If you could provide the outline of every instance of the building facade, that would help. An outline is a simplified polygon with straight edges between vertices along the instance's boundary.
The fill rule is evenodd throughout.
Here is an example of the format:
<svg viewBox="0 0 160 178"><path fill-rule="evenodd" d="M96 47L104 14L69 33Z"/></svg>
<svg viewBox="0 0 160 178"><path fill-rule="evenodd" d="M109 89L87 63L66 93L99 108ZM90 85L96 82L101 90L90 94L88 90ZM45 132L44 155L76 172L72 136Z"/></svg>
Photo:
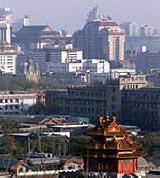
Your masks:
<svg viewBox="0 0 160 178"><path fill-rule="evenodd" d="M127 90L123 90L122 93L122 109L125 113L124 114L124 122L128 122L128 123L137 125L143 129L148 130L156 130L160 128L160 88L140 88L142 89ZM132 116L130 118L126 118L130 116L128 115Z"/></svg>
<svg viewBox="0 0 160 178"><path fill-rule="evenodd" d="M27 112L29 108L30 107L37 103L38 99L40 99L41 98L39 94L35 93L19 92L11 92L7 91L9 92L0 92L0 114L18 114L23 113L23 114Z"/></svg>
<svg viewBox="0 0 160 178"><path fill-rule="evenodd" d="M91 86L77 87L72 87L68 88L68 90L64 92L58 91L60 92L50 91L46 91L46 105L49 106L53 106L54 109L57 113L62 114L74 116L80 116L90 118L90 121L93 123L100 113L100 115L110 114L117 115L121 109L121 94L119 86L119 81L113 80L109 80L104 84L95 84Z"/></svg>
<svg viewBox="0 0 160 178"><path fill-rule="evenodd" d="M9 45L3 45L1 46L0 47L0 70L2 74L7 74L5 73L12 74L16 74L17 61L17 57L18 53L17 48Z"/></svg>
<svg viewBox="0 0 160 178"><path fill-rule="evenodd" d="M87 60L83 60L83 72L86 72L87 71L91 73L110 73L110 64L109 62L105 60L93 59L85 59Z"/></svg>
<svg viewBox="0 0 160 178"><path fill-rule="evenodd" d="M147 80L147 77L144 75L130 75L128 76L120 77L120 87L121 91L123 89L128 89L126 90L131 89L135 89L146 88L150 86L150 84Z"/></svg>
<svg viewBox="0 0 160 178"><path fill-rule="evenodd" d="M80 62L60 63L55 63L49 62L43 65L46 65L46 71L55 73L64 73L62 74L73 73L80 72L82 69L82 63Z"/></svg>
<svg viewBox="0 0 160 178"><path fill-rule="evenodd" d="M7 8L0 8L0 44L10 44L11 42L11 16L12 12L11 14L11 9Z"/></svg>

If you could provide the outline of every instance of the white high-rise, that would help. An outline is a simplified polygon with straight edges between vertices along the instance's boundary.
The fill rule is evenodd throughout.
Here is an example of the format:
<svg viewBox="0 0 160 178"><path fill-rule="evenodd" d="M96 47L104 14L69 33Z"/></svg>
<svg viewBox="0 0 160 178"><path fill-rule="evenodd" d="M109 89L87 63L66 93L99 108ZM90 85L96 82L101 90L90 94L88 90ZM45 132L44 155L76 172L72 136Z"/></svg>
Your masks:
<svg viewBox="0 0 160 178"><path fill-rule="evenodd" d="M0 44L10 44L11 42L11 16L12 12L11 14L11 9L9 8L0 8Z"/></svg>
<svg viewBox="0 0 160 178"><path fill-rule="evenodd" d="M23 20L23 26L26 26L24 27L29 26L29 18L26 14Z"/></svg>
<svg viewBox="0 0 160 178"><path fill-rule="evenodd" d="M9 45L4 45L0 46L0 73L5 74L7 73L12 74L16 74L16 67L17 57L18 53L17 48Z"/></svg>

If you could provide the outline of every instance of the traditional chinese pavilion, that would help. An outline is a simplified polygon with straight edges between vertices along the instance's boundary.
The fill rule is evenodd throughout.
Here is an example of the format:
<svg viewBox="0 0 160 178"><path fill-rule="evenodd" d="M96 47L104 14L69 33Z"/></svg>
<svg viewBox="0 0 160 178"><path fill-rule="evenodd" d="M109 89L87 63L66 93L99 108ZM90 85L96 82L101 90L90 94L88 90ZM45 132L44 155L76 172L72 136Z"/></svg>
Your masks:
<svg viewBox="0 0 160 178"><path fill-rule="evenodd" d="M107 176L116 177L120 177L124 175L125 174L132 174L136 172L138 168L137 163L137 158L145 155L145 154L141 149L141 145L131 139L128 132L121 128L118 124L115 117L100 117L99 120L98 125L94 128L89 131L88 130L88 135L92 137L91 141L87 144L86 149L84 155L84 166L85 172L86 174L93 173L98 173L98 174L102 173Z"/></svg>

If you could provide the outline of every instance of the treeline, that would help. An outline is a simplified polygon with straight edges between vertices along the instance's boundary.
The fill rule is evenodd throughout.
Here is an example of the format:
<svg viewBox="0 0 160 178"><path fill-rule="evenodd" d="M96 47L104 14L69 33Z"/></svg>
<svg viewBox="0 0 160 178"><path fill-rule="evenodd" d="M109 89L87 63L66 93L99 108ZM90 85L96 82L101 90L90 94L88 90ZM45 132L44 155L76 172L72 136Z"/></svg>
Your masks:
<svg viewBox="0 0 160 178"><path fill-rule="evenodd" d="M15 75L0 75L0 91L5 91L18 90L20 91L35 90L33 89L38 90L49 89L62 88L65 86L61 84L60 84L49 78L47 79L40 79L39 83L37 84L33 82L28 82L30 81L26 80L25 76Z"/></svg>
<svg viewBox="0 0 160 178"><path fill-rule="evenodd" d="M1 119L0 122L0 133L1 137L0 138L0 154L7 154L11 155L15 157L19 156L21 154L25 154L29 152L47 153L51 153L56 156L63 156L72 155L73 153L79 155L84 151L85 145L89 142L90 138L90 137L84 135L74 136L73 136L69 138L65 136L54 136L56 135L50 136L43 136L38 132L34 132L29 135L22 138L20 137L12 136L12 133L19 133L20 131L21 123L16 121L11 120Z"/></svg>

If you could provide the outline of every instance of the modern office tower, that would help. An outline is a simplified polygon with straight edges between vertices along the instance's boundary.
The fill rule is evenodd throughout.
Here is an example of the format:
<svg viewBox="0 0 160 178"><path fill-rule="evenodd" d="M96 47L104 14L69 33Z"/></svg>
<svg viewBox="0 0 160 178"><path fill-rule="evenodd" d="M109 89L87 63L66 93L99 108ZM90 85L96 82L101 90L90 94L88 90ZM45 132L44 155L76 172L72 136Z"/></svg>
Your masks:
<svg viewBox="0 0 160 178"><path fill-rule="evenodd" d="M124 50L125 36L123 31L117 23L111 20L109 20L103 16L102 16L97 20L89 21L84 27L83 29L78 31L73 35L74 41L74 47L79 49L83 51L84 56L82 56L86 59L99 59L114 60L123 61L124 59Z"/></svg>
<svg viewBox="0 0 160 178"><path fill-rule="evenodd" d="M11 14L12 14L10 9L8 8L0 8L0 44L10 44L11 42Z"/></svg>

